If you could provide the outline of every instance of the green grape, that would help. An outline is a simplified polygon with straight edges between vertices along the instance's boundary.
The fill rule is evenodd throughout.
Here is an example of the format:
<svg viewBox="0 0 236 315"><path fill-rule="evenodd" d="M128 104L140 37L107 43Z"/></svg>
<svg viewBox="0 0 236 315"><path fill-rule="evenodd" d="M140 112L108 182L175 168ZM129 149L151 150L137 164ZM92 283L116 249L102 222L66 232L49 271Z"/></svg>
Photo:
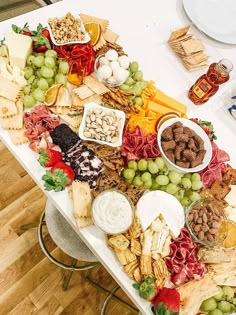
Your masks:
<svg viewBox="0 0 236 315"><path fill-rule="evenodd" d="M40 56L41 56L45 57L45 53L43 52L38 53L35 55Z"/></svg>
<svg viewBox="0 0 236 315"><path fill-rule="evenodd" d="M158 190L160 187L161 186L157 184L156 180L152 180L152 185L150 189L153 190Z"/></svg>
<svg viewBox="0 0 236 315"><path fill-rule="evenodd" d="M135 85L132 87L132 92L133 92L135 96L141 96L142 90L139 86Z"/></svg>
<svg viewBox="0 0 236 315"><path fill-rule="evenodd" d="M131 63L129 68L132 73L134 73L138 71L138 66L139 68L138 62L135 61Z"/></svg>
<svg viewBox="0 0 236 315"><path fill-rule="evenodd" d="M232 303L236 306L236 297L232 299Z"/></svg>
<svg viewBox="0 0 236 315"><path fill-rule="evenodd" d="M214 299L218 301L220 301L221 300L223 295L223 291L221 287L219 286L217 286L217 287L219 291L219 293L213 296Z"/></svg>
<svg viewBox="0 0 236 315"><path fill-rule="evenodd" d="M207 300L203 301L200 307L201 310L205 312L211 311L215 309L216 309L217 305L215 299L213 298L208 298L210 299L205 299Z"/></svg>
<svg viewBox="0 0 236 315"><path fill-rule="evenodd" d="M33 93L33 96L36 101L40 102L44 102L45 98L45 92L38 88L36 88Z"/></svg>
<svg viewBox="0 0 236 315"><path fill-rule="evenodd" d="M157 165L154 161L150 160L152 161L148 161L148 169L151 174L157 174L159 170Z"/></svg>
<svg viewBox="0 0 236 315"><path fill-rule="evenodd" d="M151 188L152 184L152 180L151 179L149 180L144 182L143 184L144 188L149 189Z"/></svg>
<svg viewBox="0 0 236 315"><path fill-rule="evenodd" d="M146 89L148 85L148 82L146 81L141 81L140 84L140 86L142 89Z"/></svg>
<svg viewBox="0 0 236 315"><path fill-rule="evenodd" d="M31 87L28 85L26 85L23 89L24 96L25 95L29 95L31 90Z"/></svg>
<svg viewBox="0 0 236 315"><path fill-rule="evenodd" d="M128 86L132 86L135 82L132 77L128 77L126 81L123 83Z"/></svg>
<svg viewBox="0 0 236 315"><path fill-rule="evenodd" d="M138 161L138 170L142 171L146 171L148 166L148 162L146 160L142 159Z"/></svg>
<svg viewBox="0 0 236 315"><path fill-rule="evenodd" d="M191 180L192 176L191 173L187 173L185 174L184 174L183 178L187 178Z"/></svg>
<svg viewBox="0 0 236 315"><path fill-rule="evenodd" d="M158 175L155 180L158 185L164 186L168 184L169 183L169 179L168 176L164 175Z"/></svg>
<svg viewBox="0 0 236 315"><path fill-rule="evenodd" d="M56 75L55 78L55 82L58 82L56 83L61 84L66 85L67 81L67 80L66 76L60 73Z"/></svg>
<svg viewBox="0 0 236 315"><path fill-rule="evenodd" d="M184 194L184 191L182 190L177 191L175 194L173 194L179 201L183 198Z"/></svg>
<svg viewBox="0 0 236 315"><path fill-rule="evenodd" d="M207 314L210 315L223 315L223 312L222 311L218 309L215 309L211 311Z"/></svg>
<svg viewBox="0 0 236 315"><path fill-rule="evenodd" d="M30 55L27 59L26 64L28 66L33 66L34 65L34 61L35 57L34 55Z"/></svg>
<svg viewBox="0 0 236 315"><path fill-rule="evenodd" d="M234 296L234 290L229 286L222 286L223 295L224 299L228 300L226 301L231 301Z"/></svg>
<svg viewBox="0 0 236 315"><path fill-rule="evenodd" d="M142 186L143 185L143 181L142 181L140 176L135 176L132 182L133 185L138 186Z"/></svg>
<svg viewBox="0 0 236 315"><path fill-rule="evenodd" d="M33 107L36 103L35 99L30 95L25 95L23 100L23 104L25 108L29 108Z"/></svg>
<svg viewBox="0 0 236 315"><path fill-rule="evenodd" d="M187 207L191 204L191 201L189 197L184 197L180 199L180 202L182 206Z"/></svg>
<svg viewBox="0 0 236 315"><path fill-rule="evenodd" d="M130 183L128 184L132 184L133 179L128 179L124 178L125 182Z"/></svg>
<svg viewBox="0 0 236 315"><path fill-rule="evenodd" d="M36 75L38 78L42 78L41 71L41 69L37 69L36 71Z"/></svg>
<svg viewBox="0 0 236 315"><path fill-rule="evenodd" d="M38 82L38 86L41 90L46 91L49 87L49 85L46 79L45 78L41 78Z"/></svg>
<svg viewBox="0 0 236 315"><path fill-rule="evenodd" d="M143 78L143 72L139 70L135 72L133 77L135 81L141 81Z"/></svg>
<svg viewBox="0 0 236 315"><path fill-rule="evenodd" d="M166 186L162 185L159 187L159 190L164 191L166 191Z"/></svg>
<svg viewBox="0 0 236 315"><path fill-rule="evenodd" d="M132 169L126 168L128 169L124 169L123 174L124 178L129 180L133 179L135 175L135 171Z"/></svg>
<svg viewBox="0 0 236 315"><path fill-rule="evenodd" d="M155 159L155 162L157 165L159 169L159 170L163 170L165 166L165 163L163 159L164 158L158 157Z"/></svg>
<svg viewBox="0 0 236 315"><path fill-rule="evenodd" d="M54 77L54 73L53 69L49 68L45 67L47 66L42 66L41 69L41 73L42 77L47 78L52 78Z"/></svg>
<svg viewBox="0 0 236 315"><path fill-rule="evenodd" d="M172 183L169 183L166 187L166 192L173 195L173 194L178 193L176 192L180 189L179 188L176 184Z"/></svg>
<svg viewBox="0 0 236 315"><path fill-rule="evenodd" d="M69 64L65 61L61 61L59 64L59 72L65 75L68 73L69 69Z"/></svg>
<svg viewBox="0 0 236 315"><path fill-rule="evenodd" d="M160 169L160 174L164 175L168 175L169 174L169 170L168 170L167 166L163 166L165 167L161 170Z"/></svg>
<svg viewBox="0 0 236 315"><path fill-rule="evenodd" d="M141 176L141 178L143 182L150 181L151 179L151 174L148 172L144 172Z"/></svg>
<svg viewBox="0 0 236 315"><path fill-rule="evenodd" d="M138 166L137 162L134 160L132 160L128 162L128 167L129 169L133 169L135 172L137 170Z"/></svg>
<svg viewBox="0 0 236 315"><path fill-rule="evenodd" d="M50 49L46 51L45 54L46 57L52 57L56 58L57 56L57 52L53 50Z"/></svg>
<svg viewBox="0 0 236 315"><path fill-rule="evenodd" d="M37 76L33 75L27 80L28 85L31 85L34 81L36 78L36 77Z"/></svg>
<svg viewBox="0 0 236 315"><path fill-rule="evenodd" d="M223 312L224 313L230 312L231 310L231 304L229 302L225 301L221 301L217 303L217 308Z"/></svg>
<svg viewBox="0 0 236 315"><path fill-rule="evenodd" d="M32 88L33 90L37 88L38 84L38 80L39 81L36 77L35 79L32 83Z"/></svg>
<svg viewBox="0 0 236 315"><path fill-rule="evenodd" d="M49 68L54 68L55 66L55 59L52 57L45 57L44 61L44 65Z"/></svg>
<svg viewBox="0 0 236 315"><path fill-rule="evenodd" d="M37 55L34 60L34 66L38 68L41 68L44 64L44 56L40 55Z"/></svg>
<svg viewBox="0 0 236 315"><path fill-rule="evenodd" d="M128 95L127 98L132 101L134 101L135 97L134 95Z"/></svg>
<svg viewBox="0 0 236 315"><path fill-rule="evenodd" d="M197 192L192 192L189 197L192 202L196 201L202 198L201 197Z"/></svg>
<svg viewBox="0 0 236 315"><path fill-rule="evenodd" d="M54 83L54 78L46 78L46 82L47 81L49 86L52 86Z"/></svg>
<svg viewBox="0 0 236 315"><path fill-rule="evenodd" d="M29 67L26 67L24 70L24 77L26 80L30 79L30 77L34 75L34 71L33 68Z"/></svg>
<svg viewBox="0 0 236 315"><path fill-rule="evenodd" d="M200 190L201 189L203 185L201 181L192 181L192 190Z"/></svg>
<svg viewBox="0 0 236 315"><path fill-rule="evenodd" d="M170 171L168 176L169 176L170 181L175 184L179 184L181 181L181 176L178 172L174 171Z"/></svg>
<svg viewBox="0 0 236 315"><path fill-rule="evenodd" d="M130 89L130 87L129 86L125 84L122 84L118 87L122 90L125 91L129 91Z"/></svg>
<svg viewBox="0 0 236 315"><path fill-rule="evenodd" d="M136 104L140 106L144 105L143 104L143 101L141 97L135 97L134 101L135 103Z"/></svg>
<svg viewBox="0 0 236 315"><path fill-rule="evenodd" d="M192 185L191 180L185 177L184 176L181 180L181 186L185 189L190 189Z"/></svg>
<svg viewBox="0 0 236 315"><path fill-rule="evenodd" d="M197 173L193 173L191 176L191 180L194 181L200 181L201 179L200 175Z"/></svg>

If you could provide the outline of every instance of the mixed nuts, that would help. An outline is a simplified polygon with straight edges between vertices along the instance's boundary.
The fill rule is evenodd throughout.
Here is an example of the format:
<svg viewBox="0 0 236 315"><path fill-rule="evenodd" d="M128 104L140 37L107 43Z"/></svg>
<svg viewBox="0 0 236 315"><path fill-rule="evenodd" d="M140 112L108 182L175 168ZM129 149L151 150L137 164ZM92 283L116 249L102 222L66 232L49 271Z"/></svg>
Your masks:
<svg viewBox="0 0 236 315"><path fill-rule="evenodd" d="M119 130L121 123L121 118L113 111L109 112L105 111L104 110L99 108L94 108L96 109L91 109L89 110L85 119L85 127L83 133L83 134L86 138L90 138L111 143L116 143L119 139Z"/></svg>

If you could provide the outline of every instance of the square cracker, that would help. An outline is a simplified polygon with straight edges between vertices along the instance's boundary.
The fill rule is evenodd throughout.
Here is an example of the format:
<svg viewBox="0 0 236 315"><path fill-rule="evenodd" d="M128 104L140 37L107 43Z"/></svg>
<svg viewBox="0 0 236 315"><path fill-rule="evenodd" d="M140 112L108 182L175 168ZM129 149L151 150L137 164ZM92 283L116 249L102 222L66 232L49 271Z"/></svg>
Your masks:
<svg viewBox="0 0 236 315"><path fill-rule="evenodd" d="M102 83L97 80L93 75L89 75L84 78L84 84L88 87L95 93L99 95L102 95L109 92L110 90Z"/></svg>
<svg viewBox="0 0 236 315"><path fill-rule="evenodd" d="M104 39L108 42L112 43L112 44L116 43L117 39L118 41L119 35L115 33L109 29L107 29L105 33L103 35Z"/></svg>
<svg viewBox="0 0 236 315"><path fill-rule="evenodd" d="M77 218L84 217L91 217L91 207L92 199L89 184L86 182L73 181L72 186L72 194L73 208L75 220L77 220Z"/></svg>
<svg viewBox="0 0 236 315"><path fill-rule="evenodd" d="M22 88L21 86L15 83L8 79L4 78L1 75L0 78L0 96L5 98L14 102L19 98L20 94L20 92Z"/></svg>
<svg viewBox="0 0 236 315"><path fill-rule="evenodd" d="M129 245L130 242L129 241L124 235L120 234L112 236L111 236L108 241L108 243L111 247L121 251L126 249Z"/></svg>
<svg viewBox="0 0 236 315"><path fill-rule="evenodd" d="M97 51L102 48L102 47L106 45L106 41L101 33L99 40L97 44L93 46L93 48L96 52Z"/></svg>
<svg viewBox="0 0 236 315"><path fill-rule="evenodd" d="M17 114L17 110L16 103L12 101L0 96L0 117L5 118L5 117L9 117L13 116Z"/></svg>
<svg viewBox="0 0 236 315"><path fill-rule="evenodd" d="M189 55L200 51L204 51L204 47L201 41L201 40L193 38L183 42L182 45L184 51L186 55Z"/></svg>
<svg viewBox="0 0 236 315"><path fill-rule="evenodd" d="M109 21L107 19L103 19L96 17L88 15L82 13L81 12L80 17L83 23L94 22L99 23L101 27L102 32L105 32L109 24Z"/></svg>
<svg viewBox="0 0 236 315"><path fill-rule="evenodd" d="M10 136L12 143L16 145L19 145L29 142L28 138L24 136L25 129L23 128L19 130L9 130L8 132Z"/></svg>
<svg viewBox="0 0 236 315"><path fill-rule="evenodd" d="M2 125L3 129L14 130L18 129L22 129L23 127L23 105L22 98L21 98L16 102L17 114L11 117L7 117L2 119Z"/></svg>
<svg viewBox="0 0 236 315"><path fill-rule="evenodd" d="M171 37L170 35L169 41L171 41L177 39L182 36L186 35L190 28L190 25L188 25L171 33Z"/></svg>
<svg viewBox="0 0 236 315"><path fill-rule="evenodd" d="M83 100L93 95L94 94L94 90L93 92L89 87L85 85L81 85L80 87L74 89L73 91L77 96L78 94L79 98Z"/></svg>

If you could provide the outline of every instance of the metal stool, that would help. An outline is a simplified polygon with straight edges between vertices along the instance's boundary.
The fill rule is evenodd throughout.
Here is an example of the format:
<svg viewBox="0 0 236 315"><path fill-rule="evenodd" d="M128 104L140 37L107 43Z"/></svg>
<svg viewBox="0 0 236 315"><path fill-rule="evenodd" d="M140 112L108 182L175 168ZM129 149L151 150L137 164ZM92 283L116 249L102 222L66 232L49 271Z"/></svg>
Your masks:
<svg viewBox="0 0 236 315"><path fill-rule="evenodd" d="M63 288L65 291L68 287L73 271L81 271L90 269L96 266L98 263L97 259L84 243L82 241L78 235L64 218L51 201L48 198L46 205L45 210L42 214L40 220L38 228L38 237L40 246L43 251L45 255L51 262L68 271L65 275L63 284ZM68 255L72 257L72 261L71 265L64 264L52 256L49 251L48 251L43 238L43 228L46 224L49 234L58 247L64 252ZM89 262L89 264L82 266L76 266L77 261Z"/></svg>
<svg viewBox="0 0 236 315"><path fill-rule="evenodd" d="M120 287L121 286L117 285L110 291L109 291L101 286L97 283L92 280L88 277L85 277L85 280L92 285L97 289L105 293L108 293L108 295L103 303L100 315L106 315L106 311L109 303L111 299L113 299L117 302L124 306L126 308L131 311L135 314L135 313L138 315L143 315L139 312L140 311L125 301L123 300L115 294L120 288Z"/></svg>

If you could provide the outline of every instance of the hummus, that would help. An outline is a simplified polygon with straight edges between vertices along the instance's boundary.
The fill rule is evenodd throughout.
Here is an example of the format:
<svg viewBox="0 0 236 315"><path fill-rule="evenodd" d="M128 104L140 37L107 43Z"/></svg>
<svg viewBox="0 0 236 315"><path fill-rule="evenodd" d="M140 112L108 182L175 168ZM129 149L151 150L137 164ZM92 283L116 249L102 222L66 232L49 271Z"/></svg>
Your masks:
<svg viewBox="0 0 236 315"><path fill-rule="evenodd" d="M129 228L133 221L133 207L131 203L127 197L122 193L114 190L107 190L98 195L93 202L92 209L92 215L95 226L96 225L106 233L109 234L117 234L121 233L125 231Z"/></svg>

